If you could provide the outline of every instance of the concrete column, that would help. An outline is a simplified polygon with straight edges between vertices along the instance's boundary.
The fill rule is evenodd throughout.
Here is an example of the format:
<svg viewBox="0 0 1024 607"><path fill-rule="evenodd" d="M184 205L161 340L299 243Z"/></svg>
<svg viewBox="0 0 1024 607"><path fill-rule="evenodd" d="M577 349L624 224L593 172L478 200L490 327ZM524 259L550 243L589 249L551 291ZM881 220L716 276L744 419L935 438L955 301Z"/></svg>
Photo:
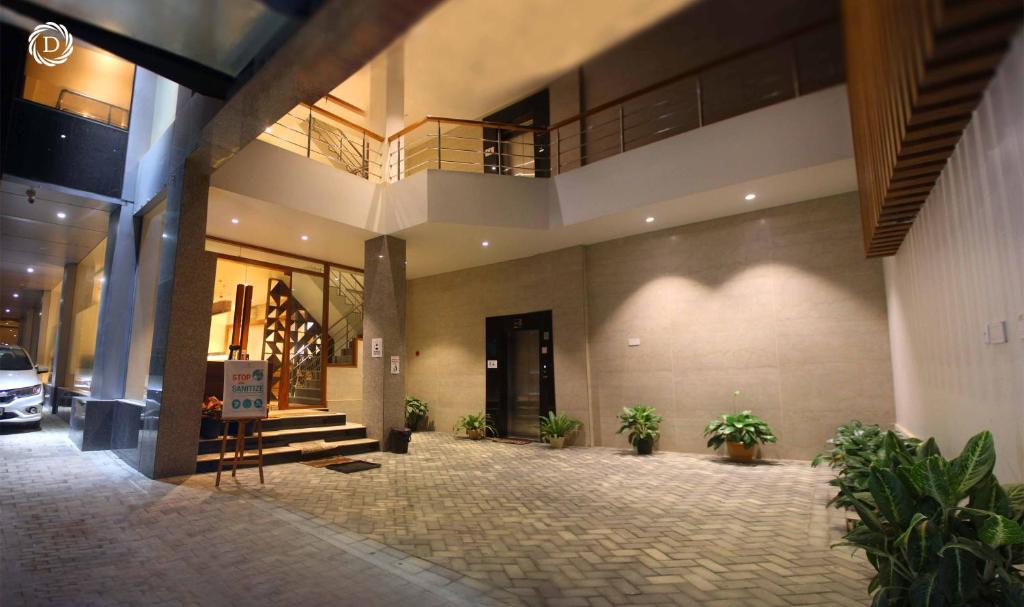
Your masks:
<svg viewBox="0 0 1024 607"><path fill-rule="evenodd" d="M209 186L209 176L198 161L188 160L171 175L168 188L164 228L166 236L161 253L147 394L138 441L138 467L144 474L156 478L194 473L195 469L210 323L210 313L215 281L216 257L205 251L206 223Z"/></svg>
<svg viewBox="0 0 1024 607"><path fill-rule="evenodd" d="M366 241L364 249L364 343L367 350L363 357L363 421L370 437L380 440L382 449L387 449L389 428L404 426L405 367L406 241L389 236L382 236ZM382 356L373 357L373 339L382 339ZM400 373L392 374L391 357L399 357Z"/></svg>
<svg viewBox="0 0 1024 607"><path fill-rule="evenodd" d="M57 334L54 357L54 367L51 371L52 384L58 387L72 385L73 378L68 378L71 335L73 324L73 310L77 271L77 263L65 265L60 295L59 314Z"/></svg>
<svg viewBox="0 0 1024 607"><path fill-rule="evenodd" d="M111 213L109 222L105 264L105 279L99 312L96 348L90 396L101 399L123 398L127 370L130 341L132 310L134 302L135 271L137 258L135 228L132 205L124 205Z"/></svg>

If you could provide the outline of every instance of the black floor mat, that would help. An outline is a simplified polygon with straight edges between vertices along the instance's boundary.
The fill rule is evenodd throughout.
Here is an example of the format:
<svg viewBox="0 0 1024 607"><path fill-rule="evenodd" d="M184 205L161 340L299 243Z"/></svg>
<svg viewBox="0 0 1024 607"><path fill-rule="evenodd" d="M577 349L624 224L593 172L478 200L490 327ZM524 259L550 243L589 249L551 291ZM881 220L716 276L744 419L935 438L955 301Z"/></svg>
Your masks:
<svg viewBox="0 0 1024 607"><path fill-rule="evenodd" d="M348 474L373 469L380 468L381 464L360 460L353 460L353 461L328 465L324 468L334 471Z"/></svg>

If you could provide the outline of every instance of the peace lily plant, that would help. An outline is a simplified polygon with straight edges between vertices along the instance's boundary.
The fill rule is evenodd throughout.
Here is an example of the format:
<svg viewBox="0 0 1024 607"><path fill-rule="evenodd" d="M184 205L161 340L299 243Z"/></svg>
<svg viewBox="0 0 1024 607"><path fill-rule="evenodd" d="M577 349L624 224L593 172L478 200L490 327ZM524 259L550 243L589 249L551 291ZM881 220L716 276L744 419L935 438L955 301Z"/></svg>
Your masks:
<svg viewBox="0 0 1024 607"><path fill-rule="evenodd" d="M747 462L751 461L756 454L758 444L773 443L777 440L775 434L764 420L752 414L748 409L739 413L723 415L706 426L703 436L708 437L707 446L716 449L725 444L730 459L734 461ZM734 405L741 394L741 390L735 390L733 394L733 401Z"/></svg>

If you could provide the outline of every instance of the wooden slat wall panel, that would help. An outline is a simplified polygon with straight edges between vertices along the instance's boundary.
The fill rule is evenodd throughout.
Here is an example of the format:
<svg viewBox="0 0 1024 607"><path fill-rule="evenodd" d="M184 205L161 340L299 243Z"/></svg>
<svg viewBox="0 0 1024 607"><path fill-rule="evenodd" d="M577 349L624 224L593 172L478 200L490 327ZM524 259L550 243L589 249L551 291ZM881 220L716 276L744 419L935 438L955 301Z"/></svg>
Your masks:
<svg viewBox="0 0 1024 607"><path fill-rule="evenodd" d="M866 253L870 258L895 254L955 148L1012 36L1021 28L1022 0L843 0L848 87Z"/></svg>

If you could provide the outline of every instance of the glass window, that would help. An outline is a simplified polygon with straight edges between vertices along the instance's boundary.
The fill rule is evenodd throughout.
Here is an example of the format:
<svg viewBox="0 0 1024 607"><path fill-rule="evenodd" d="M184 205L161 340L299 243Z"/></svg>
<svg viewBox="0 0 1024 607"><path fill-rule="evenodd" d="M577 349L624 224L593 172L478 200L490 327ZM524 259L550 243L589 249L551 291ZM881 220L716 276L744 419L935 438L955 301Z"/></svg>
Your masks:
<svg viewBox="0 0 1024 607"><path fill-rule="evenodd" d="M18 347L0 346L0 371L17 371L30 370L34 367L25 351Z"/></svg>
<svg viewBox="0 0 1024 607"><path fill-rule="evenodd" d="M25 64L25 83L23 91L24 99L124 129L128 127L135 68L133 64L100 50L77 43L74 51L65 63L51 67L43 66L29 57Z"/></svg>
<svg viewBox="0 0 1024 607"><path fill-rule="evenodd" d="M357 341L363 336L363 274L332 267L329 274L329 326L327 336L328 363L347 366L357 366Z"/></svg>
<svg viewBox="0 0 1024 607"><path fill-rule="evenodd" d="M106 240L104 238L77 266L73 299L73 320L71 332L68 376L64 385L86 390L91 387L100 303L105 280L104 271Z"/></svg>

